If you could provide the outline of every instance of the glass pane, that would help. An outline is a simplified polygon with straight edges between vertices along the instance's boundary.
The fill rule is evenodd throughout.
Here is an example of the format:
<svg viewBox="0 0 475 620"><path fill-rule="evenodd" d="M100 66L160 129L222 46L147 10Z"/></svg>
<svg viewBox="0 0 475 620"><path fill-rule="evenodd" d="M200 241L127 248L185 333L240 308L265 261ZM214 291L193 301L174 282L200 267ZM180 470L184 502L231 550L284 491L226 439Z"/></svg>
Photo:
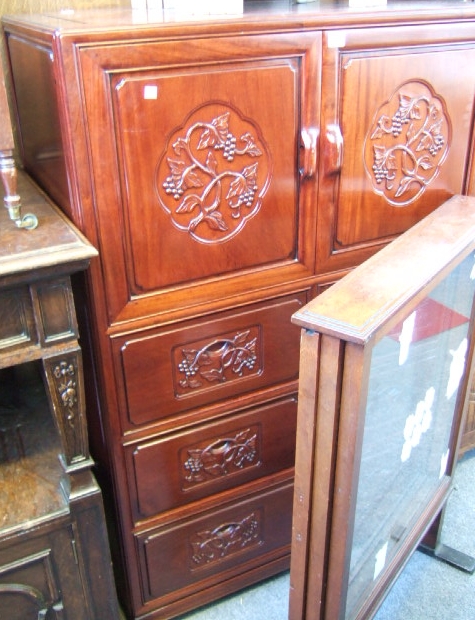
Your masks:
<svg viewBox="0 0 475 620"><path fill-rule="evenodd" d="M446 472L452 422L459 384L463 373L468 345L468 329L475 289L475 257L471 254L443 280L402 322L375 345L372 355L356 509L346 614L346 618L352 618L414 525L427 503L434 495Z"/></svg>

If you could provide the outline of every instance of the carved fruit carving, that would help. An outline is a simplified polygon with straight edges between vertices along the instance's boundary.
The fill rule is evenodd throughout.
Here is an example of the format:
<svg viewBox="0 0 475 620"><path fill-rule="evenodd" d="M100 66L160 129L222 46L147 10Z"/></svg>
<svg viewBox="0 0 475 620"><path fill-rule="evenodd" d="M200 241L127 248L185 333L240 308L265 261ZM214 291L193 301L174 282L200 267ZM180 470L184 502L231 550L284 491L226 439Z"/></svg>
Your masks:
<svg viewBox="0 0 475 620"><path fill-rule="evenodd" d="M177 391L181 393L187 393L200 388L213 386L241 378L253 372L260 372L261 366L258 358L260 333L257 327L250 327L249 329L234 333L224 335L211 341L202 341L192 344L187 347L179 347L174 352L174 356L179 379L175 380Z"/></svg>
<svg viewBox="0 0 475 620"><path fill-rule="evenodd" d="M206 530L197 533L191 541L192 555L192 560L196 567L202 566L228 557L252 545L256 545L262 542L261 535L261 515L257 513L252 513L241 520L223 524L212 530Z"/></svg>
<svg viewBox="0 0 475 620"><path fill-rule="evenodd" d="M186 450L183 465L184 485L189 486L228 476L228 475L259 463L258 449L259 445L259 427L240 429L226 437L218 437L203 445L191 447Z"/></svg>
<svg viewBox="0 0 475 620"><path fill-rule="evenodd" d="M259 210L270 180L268 151L258 127L235 110L224 104L206 104L198 109L185 121L184 125L175 130L168 141L166 150L157 166L156 189L160 204L169 215L174 225L179 229L190 234L195 240L205 243L216 243L225 241L236 235Z"/></svg>
<svg viewBox="0 0 475 620"><path fill-rule="evenodd" d="M385 103L376 112L374 122L365 140L365 166L375 192L384 197L392 206L406 206L415 201L425 190L438 174L449 150L451 139L451 124L443 99L434 93L429 85L419 81L410 81L401 85Z"/></svg>

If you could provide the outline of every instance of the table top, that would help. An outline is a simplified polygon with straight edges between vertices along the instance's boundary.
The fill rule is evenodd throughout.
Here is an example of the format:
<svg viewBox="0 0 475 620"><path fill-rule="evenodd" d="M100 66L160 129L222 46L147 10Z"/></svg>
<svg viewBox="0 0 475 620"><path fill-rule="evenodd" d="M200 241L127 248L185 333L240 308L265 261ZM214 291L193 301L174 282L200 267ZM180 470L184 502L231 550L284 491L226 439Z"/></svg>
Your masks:
<svg viewBox="0 0 475 620"><path fill-rule="evenodd" d="M0 205L0 278L23 272L27 272L42 270L64 264L72 264L71 272L83 269L98 252L80 232L66 217L46 196L24 172L18 171L18 192L21 198L22 206L22 215L33 213L38 219L38 225L36 229L30 230L18 228L14 221L10 220L7 209Z"/></svg>

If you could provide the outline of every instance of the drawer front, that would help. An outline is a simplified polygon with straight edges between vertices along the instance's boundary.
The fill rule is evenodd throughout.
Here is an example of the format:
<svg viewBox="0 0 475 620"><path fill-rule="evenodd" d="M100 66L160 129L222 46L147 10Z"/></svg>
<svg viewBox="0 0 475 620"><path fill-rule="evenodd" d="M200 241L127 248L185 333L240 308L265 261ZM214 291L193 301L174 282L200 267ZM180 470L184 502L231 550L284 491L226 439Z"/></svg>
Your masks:
<svg viewBox="0 0 475 620"><path fill-rule="evenodd" d="M52 281L41 282L32 287L32 295L35 305L37 329L45 346L52 345L59 341L66 340L77 337L77 328L75 311L70 279L66 277L56 279Z"/></svg>
<svg viewBox="0 0 475 620"><path fill-rule="evenodd" d="M127 456L133 476L135 519L143 519L163 511L197 500L206 496L294 466L297 401L296 396L271 403L253 410L179 434L149 442L128 449Z"/></svg>
<svg viewBox="0 0 475 620"><path fill-rule="evenodd" d="M114 343L118 349L116 357L121 360L122 383L124 387L125 425L137 425L154 422L185 411L269 386L297 379L299 358L299 329L291 324L291 315L305 303L306 295L302 293L244 309L238 312L227 313L180 328L156 331L150 335L129 337Z"/></svg>
<svg viewBox="0 0 475 620"><path fill-rule="evenodd" d="M286 485L231 506L193 518L180 526L172 525L142 534L137 536L137 545L141 570L144 602L171 594L174 600L181 598L183 588L188 594L201 589L203 580L209 586L246 570L246 564L259 557L263 563L267 554L277 557L288 553L291 531L293 484Z"/></svg>
<svg viewBox="0 0 475 620"><path fill-rule="evenodd" d="M69 278L59 278L52 281L46 280L30 286L21 286L0 292L0 350L7 350L12 351L40 346L46 347L68 339L77 338L77 329L72 292Z"/></svg>
<svg viewBox="0 0 475 620"><path fill-rule="evenodd" d="M0 350L8 349L13 350L37 344L37 338L34 320L33 309L28 286L25 286L7 290L0 292Z"/></svg>

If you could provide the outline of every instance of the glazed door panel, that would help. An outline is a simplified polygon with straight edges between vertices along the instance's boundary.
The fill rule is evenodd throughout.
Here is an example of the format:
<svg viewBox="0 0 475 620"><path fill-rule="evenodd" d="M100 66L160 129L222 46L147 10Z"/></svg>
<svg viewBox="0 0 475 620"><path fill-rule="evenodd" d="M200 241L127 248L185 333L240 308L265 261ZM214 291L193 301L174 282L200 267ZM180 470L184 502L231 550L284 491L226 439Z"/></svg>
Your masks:
<svg viewBox="0 0 475 620"><path fill-rule="evenodd" d="M470 155L475 87L475 50L472 44L461 41L436 47L424 43L424 32L410 42L416 33L408 27L397 45L392 45L393 30L388 29L386 40L384 32L365 31L347 36L343 33L327 33L324 44L325 64L323 81L328 97L323 115L322 130L326 133L325 156L322 160L322 190L319 209L319 225L330 232L319 246L318 271L355 265L393 238L406 230L452 195L466 191L468 166ZM401 39L408 40L407 46L401 47Z"/></svg>
<svg viewBox="0 0 475 620"><path fill-rule="evenodd" d="M312 32L295 38L287 35L200 40L185 43L153 42L139 45L85 47L81 52L94 186L95 210L99 225L110 317L114 321L218 299L233 292L251 292L266 269L266 286L313 276L315 228L306 226L316 202L308 198L316 185L300 181L300 133L317 122L316 87L303 104L302 89L318 79L319 37ZM306 178L316 174L314 169L306 172ZM116 234L119 221L124 234Z"/></svg>

